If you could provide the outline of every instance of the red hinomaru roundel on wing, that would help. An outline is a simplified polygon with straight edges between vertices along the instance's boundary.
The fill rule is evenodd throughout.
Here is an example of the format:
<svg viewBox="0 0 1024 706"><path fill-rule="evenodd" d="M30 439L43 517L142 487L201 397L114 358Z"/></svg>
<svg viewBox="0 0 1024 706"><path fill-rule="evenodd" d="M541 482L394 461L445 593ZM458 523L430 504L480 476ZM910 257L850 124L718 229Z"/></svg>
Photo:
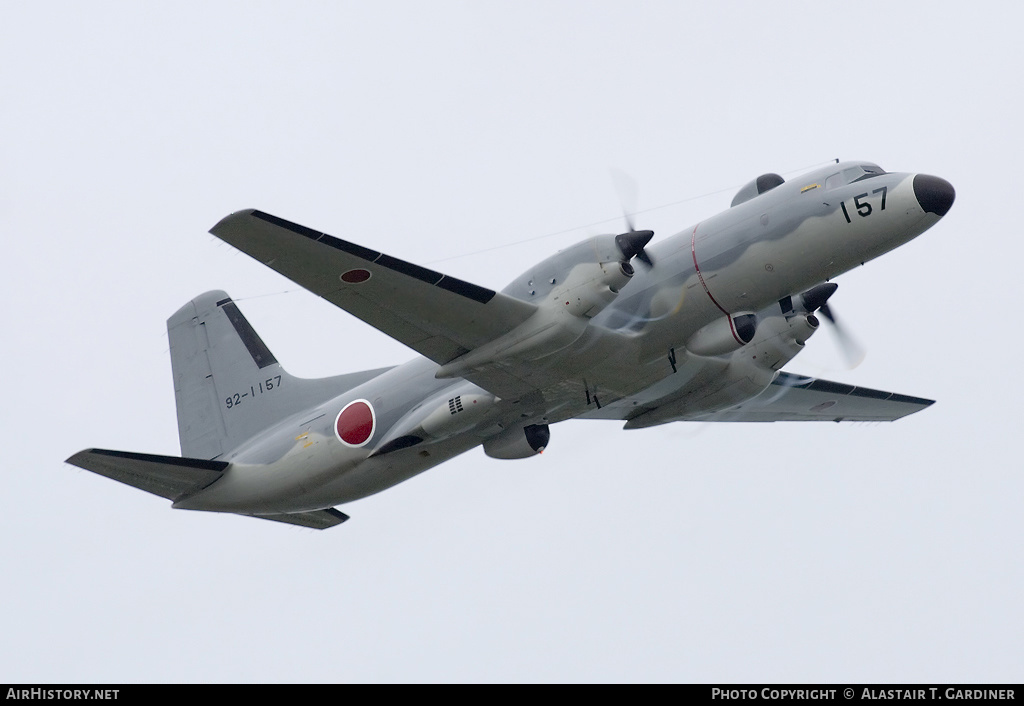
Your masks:
<svg viewBox="0 0 1024 706"><path fill-rule="evenodd" d="M364 269L352 269L340 275L340 279L344 282L351 284L356 284L364 282L370 279L371 273Z"/></svg>
<svg viewBox="0 0 1024 706"><path fill-rule="evenodd" d="M353 447L360 447L366 444L372 437L375 427L375 412L369 402L361 399L351 402L343 408L336 419L335 430L338 437L345 445Z"/></svg>

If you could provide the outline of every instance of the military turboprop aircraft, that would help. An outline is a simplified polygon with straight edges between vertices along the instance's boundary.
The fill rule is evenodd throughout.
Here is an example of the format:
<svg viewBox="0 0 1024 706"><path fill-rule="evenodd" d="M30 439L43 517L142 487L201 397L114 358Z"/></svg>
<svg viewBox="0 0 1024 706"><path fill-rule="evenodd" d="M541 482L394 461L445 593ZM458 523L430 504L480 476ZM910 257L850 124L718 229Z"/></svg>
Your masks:
<svg viewBox="0 0 1024 706"><path fill-rule="evenodd" d="M167 320L182 458L92 448L73 455L67 462L172 500L174 508L234 513L324 530L349 518L333 507L376 493L479 445L494 459L521 459L540 453L549 444L551 424L573 418L624 420L626 430L679 421L891 421L925 408L933 401L781 372L820 326L815 311L830 318L827 301L837 287L829 280L914 238L938 222L950 209L956 193L947 180L922 174L888 173L870 162L836 163L787 182L775 174L763 174L739 190L728 210L648 247L654 233L632 227L625 233L593 237L541 261L499 292L427 269L254 209L233 213L214 226L210 233L421 354L403 365L313 380L289 376L225 291L206 292L188 303Z"/></svg>

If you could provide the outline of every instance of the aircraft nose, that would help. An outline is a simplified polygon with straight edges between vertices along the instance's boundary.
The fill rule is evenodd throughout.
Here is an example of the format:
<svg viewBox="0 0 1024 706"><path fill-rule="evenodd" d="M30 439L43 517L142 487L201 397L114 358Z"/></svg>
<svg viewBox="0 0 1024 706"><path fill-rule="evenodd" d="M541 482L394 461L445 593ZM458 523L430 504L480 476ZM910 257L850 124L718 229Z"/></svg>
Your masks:
<svg viewBox="0 0 1024 706"><path fill-rule="evenodd" d="M933 213L940 217L944 216L953 204L955 197L955 190L949 182L939 177L923 174L917 174L914 178L913 185L916 198L923 209L927 213Z"/></svg>

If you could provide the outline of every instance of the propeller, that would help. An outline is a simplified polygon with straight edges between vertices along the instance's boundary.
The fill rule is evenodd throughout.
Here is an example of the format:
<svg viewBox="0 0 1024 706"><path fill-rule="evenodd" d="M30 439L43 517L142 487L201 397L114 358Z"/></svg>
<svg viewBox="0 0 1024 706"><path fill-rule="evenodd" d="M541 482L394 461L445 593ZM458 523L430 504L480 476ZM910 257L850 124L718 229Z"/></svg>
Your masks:
<svg viewBox="0 0 1024 706"><path fill-rule="evenodd" d="M632 215L636 212L637 190L635 181L623 172L617 169L612 169L611 174L619 201L622 208L628 231L616 236L615 240L623 256L623 263L627 264L635 257L649 269L655 264L644 248L654 235L653 230L637 230Z"/></svg>
<svg viewBox="0 0 1024 706"><path fill-rule="evenodd" d="M630 223L630 228L628 232L620 234L615 237L615 241L623 256L623 263L627 263L635 257L646 266L649 268L653 267L653 261L644 249L647 243L653 238L654 234L653 230L635 230Z"/></svg>
<svg viewBox="0 0 1024 706"><path fill-rule="evenodd" d="M838 344L850 368L855 368L864 360L866 353L864 349L849 332L839 322L827 302L839 286L831 282L816 286L800 295L803 307L808 313L819 312L830 324L835 333Z"/></svg>

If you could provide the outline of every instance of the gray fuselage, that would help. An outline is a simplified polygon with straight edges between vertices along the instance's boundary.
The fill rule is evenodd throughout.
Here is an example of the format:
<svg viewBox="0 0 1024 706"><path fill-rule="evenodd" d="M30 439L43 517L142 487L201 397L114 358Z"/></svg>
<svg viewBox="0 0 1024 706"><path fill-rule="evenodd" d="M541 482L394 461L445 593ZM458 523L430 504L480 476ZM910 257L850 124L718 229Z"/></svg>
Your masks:
<svg viewBox="0 0 1024 706"><path fill-rule="evenodd" d="M693 417L737 403L763 391L813 331L814 323L786 312L786 303L808 290L911 240L937 222L952 203L952 188L940 178L904 173L885 173L867 162L836 163L759 193L756 182L740 193L731 208L646 248L655 266L638 268L632 277L610 272L615 260L606 239L590 239L548 258L513 280L502 293L535 305L547 318L528 332L485 353L443 366L422 357L384 372L322 404L288 416L223 456L230 464L223 478L174 504L179 508L250 513L296 513L330 507L381 491L502 434L577 417L623 419L631 428ZM339 414L359 399L373 412L372 436L356 446L339 437ZM524 393L510 397L477 384L491 370L522 381ZM473 400L473 415L449 424L440 412L457 399ZM736 329L743 315L755 315L758 333L743 341ZM438 377L456 370L458 377Z"/></svg>

